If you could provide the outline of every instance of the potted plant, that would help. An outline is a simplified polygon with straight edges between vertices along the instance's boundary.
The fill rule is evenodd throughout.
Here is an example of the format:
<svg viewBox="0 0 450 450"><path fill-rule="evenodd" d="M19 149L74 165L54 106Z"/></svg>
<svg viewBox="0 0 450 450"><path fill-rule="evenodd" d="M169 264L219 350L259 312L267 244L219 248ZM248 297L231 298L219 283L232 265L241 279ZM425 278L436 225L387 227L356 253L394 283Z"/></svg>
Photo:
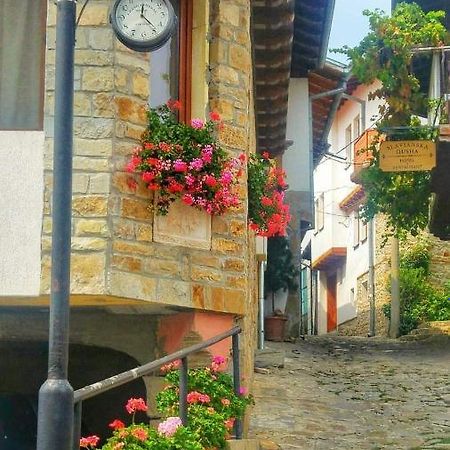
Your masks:
<svg viewBox="0 0 450 450"><path fill-rule="evenodd" d="M192 119L189 125L178 121L176 112L180 107L180 101L170 101L166 104L148 111L148 126L141 139L141 145L136 148L126 168L128 172L137 174L148 190L156 193L156 213L164 215L168 213L171 204L178 199L188 205L204 211L211 215L219 215L238 205L240 201L237 188L238 181L246 155L241 155L237 158L230 157L227 151L221 147L215 137L215 131L221 126L220 117L215 111L210 114L210 120Z"/></svg>
<svg viewBox="0 0 450 450"><path fill-rule="evenodd" d="M267 266L265 274L265 290L266 294L269 298L269 302L265 302L267 306L271 306L270 310L270 314L265 317L265 335L268 340L282 341L284 338L284 331L285 323L288 318L284 315L287 301L288 292L298 287L297 280L299 273L293 262L293 256L289 246L288 238L281 236L268 238L268 255Z"/></svg>

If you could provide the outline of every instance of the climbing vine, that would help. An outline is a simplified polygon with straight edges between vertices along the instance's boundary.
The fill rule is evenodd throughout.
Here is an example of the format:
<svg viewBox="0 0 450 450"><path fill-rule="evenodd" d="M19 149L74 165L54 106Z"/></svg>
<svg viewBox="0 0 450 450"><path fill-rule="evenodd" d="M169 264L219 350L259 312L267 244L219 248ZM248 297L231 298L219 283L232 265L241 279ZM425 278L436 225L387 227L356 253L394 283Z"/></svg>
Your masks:
<svg viewBox="0 0 450 450"><path fill-rule="evenodd" d="M427 95L420 91L420 83L413 71L412 65L414 47L437 47L445 44L446 30L443 21L445 15L444 11L433 11L426 13L416 4L399 3L390 16L379 10L363 12L369 19L370 31L357 47L352 48L346 47L337 51L347 55L351 59L353 73L361 83L370 84L377 80L381 81L381 86L370 94L369 99L379 98L384 100L379 109L381 119L376 124L379 135L371 147L373 158L370 167L362 171L361 178L366 194L366 201L362 212L366 219L371 219L376 213L385 213L388 224L397 236L407 232L416 234L427 225L429 199L431 194L430 183L430 172L382 172L379 167L378 143L383 135L389 140L414 139L436 139L436 133L433 127L421 127L418 117L414 115L417 111L429 111L432 107L436 108L436 102L430 102Z"/></svg>

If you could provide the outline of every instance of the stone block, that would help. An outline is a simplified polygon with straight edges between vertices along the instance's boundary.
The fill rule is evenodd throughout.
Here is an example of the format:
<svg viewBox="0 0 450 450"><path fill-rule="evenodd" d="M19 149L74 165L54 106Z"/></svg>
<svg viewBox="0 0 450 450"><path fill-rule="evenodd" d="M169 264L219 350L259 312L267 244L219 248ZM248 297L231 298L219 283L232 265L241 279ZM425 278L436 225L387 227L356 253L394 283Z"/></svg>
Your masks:
<svg viewBox="0 0 450 450"><path fill-rule="evenodd" d="M210 58L212 63L227 64L228 62L228 42L224 40L216 38L210 43Z"/></svg>
<svg viewBox="0 0 450 450"><path fill-rule="evenodd" d="M76 138L74 141L74 151L75 155L83 156L106 157L111 156L112 152L112 141L109 139L85 139Z"/></svg>
<svg viewBox="0 0 450 450"><path fill-rule="evenodd" d="M155 253L151 246L137 243L124 241L120 240L116 240L113 244L113 251L117 252L130 254L137 255L149 256Z"/></svg>
<svg viewBox="0 0 450 450"><path fill-rule="evenodd" d="M193 266L191 270L191 279L194 281L200 281L217 282L222 280L222 274L220 271L203 267L197 267Z"/></svg>
<svg viewBox="0 0 450 450"><path fill-rule="evenodd" d="M210 101L210 107L212 111L214 111L218 112L223 120L229 120L233 118L235 109L233 103L227 100L223 99L214 99Z"/></svg>
<svg viewBox="0 0 450 450"><path fill-rule="evenodd" d="M82 73L82 77L81 81L82 89L87 91L104 92L111 91L114 87L114 69L111 67L84 67Z"/></svg>
<svg viewBox="0 0 450 450"><path fill-rule="evenodd" d="M115 117L114 96L112 93L101 92L93 95L92 109L92 113L94 117L106 117L111 118Z"/></svg>
<svg viewBox="0 0 450 450"><path fill-rule="evenodd" d="M90 68L92 71L101 70L100 67L113 66L114 62L114 58L111 52L92 50L77 50L75 53L75 63L78 69L84 70L83 67L86 66L96 66Z"/></svg>
<svg viewBox="0 0 450 450"><path fill-rule="evenodd" d="M71 242L71 246L72 250L81 251L79 250L94 251L98 251L105 250L107 245L107 240L97 237L73 237Z"/></svg>
<svg viewBox="0 0 450 450"><path fill-rule="evenodd" d="M111 50L113 47L114 38L114 34L111 28L106 27L104 28L98 28L90 29L88 35L88 39L89 45L92 49L97 50Z"/></svg>
<svg viewBox="0 0 450 450"><path fill-rule="evenodd" d="M93 235L97 235L105 237L109 237L110 233L107 221L104 219L76 219L74 224L75 230L75 236Z"/></svg>
<svg viewBox="0 0 450 450"><path fill-rule="evenodd" d="M220 64L213 68L211 72L211 81L214 83L221 84L223 83L231 85L239 85L239 74L232 68L225 65Z"/></svg>
<svg viewBox="0 0 450 450"><path fill-rule="evenodd" d="M171 205L169 212L166 216L156 215L154 221L154 241L164 243L196 248L210 249L211 243L211 216L184 204L180 200Z"/></svg>
<svg viewBox="0 0 450 450"><path fill-rule="evenodd" d="M233 236L236 236L241 237L245 235L247 230L247 224L245 221L241 220L231 220L230 223L230 231Z"/></svg>
<svg viewBox="0 0 450 450"><path fill-rule="evenodd" d="M125 138L132 139L138 141L140 140L142 135L146 128L145 126L139 125L117 120L116 123L116 127L115 131L117 137L121 138Z"/></svg>
<svg viewBox="0 0 450 450"><path fill-rule="evenodd" d="M143 224L141 223L136 225L136 237L137 241L150 242L152 242L153 238L153 226L150 224Z"/></svg>
<svg viewBox="0 0 450 450"><path fill-rule="evenodd" d="M233 313L243 315L246 310L246 295L245 291L234 289L226 289L224 292L224 310Z"/></svg>
<svg viewBox="0 0 450 450"><path fill-rule="evenodd" d="M81 197L75 197L72 202L72 208L74 215L83 216L96 216L101 217L107 215L107 198L102 196L83 196Z"/></svg>
<svg viewBox="0 0 450 450"><path fill-rule="evenodd" d="M104 25L108 25L108 18L109 4L107 3L95 2L89 4L81 17L79 26L91 25L89 26Z"/></svg>
<svg viewBox="0 0 450 450"><path fill-rule="evenodd" d="M47 216L43 218L42 230L43 234L51 234L52 230L52 218L48 216Z"/></svg>
<svg viewBox="0 0 450 450"><path fill-rule="evenodd" d="M241 71L248 74L251 66L250 54L247 48L237 44L231 44L229 51L229 62L232 67Z"/></svg>
<svg viewBox="0 0 450 450"><path fill-rule="evenodd" d="M148 74L144 74L139 72L137 72L132 75L132 81L131 79L133 95L134 94L144 99L147 100L149 96L149 78Z"/></svg>
<svg viewBox="0 0 450 450"><path fill-rule="evenodd" d="M235 27L238 27L240 23L240 8L236 5L231 2L227 1L222 1L219 5L218 21L229 24Z"/></svg>
<svg viewBox="0 0 450 450"><path fill-rule="evenodd" d="M247 278L244 276L227 276L226 280L226 284L228 287L240 289L245 289L247 286Z"/></svg>
<svg viewBox="0 0 450 450"><path fill-rule="evenodd" d="M111 175L108 173L98 173L89 175L89 193L94 194L106 194L110 192L111 179Z"/></svg>
<svg viewBox="0 0 450 450"><path fill-rule="evenodd" d="M110 276L110 293L117 296L152 301L156 301L157 299L156 293L157 285L157 279L148 277L142 275L131 273L120 272L116 270L112 270Z"/></svg>
<svg viewBox="0 0 450 450"><path fill-rule="evenodd" d="M73 162L73 169L78 170L92 172L107 172L109 169L109 163L107 159L86 157L74 157Z"/></svg>
<svg viewBox="0 0 450 450"><path fill-rule="evenodd" d="M115 87L121 92L128 92L128 78L130 74L130 72L124 68L116 67L115 72Z"/></svg>
<svg viewBox="0 0 450 450"><path fill-rule="evenodd" d="M179 276L180 272L180 264L176 261L169 260L156 258L157 257L154 257L147 259L144 269L145 272L152 275L160 275L174 277Z"/></svg>
<svg viewBox="0 0 450 450"><path fill-rule="evenodd" d="M231 258L225 260L224 267L225 271L238 272L243 272L245 269L245 264L244 260L240 259Z"/></svg>
<svg viewBox="0 0 450 450"><path fill-rule="evenodd" d="M137 219L142 220L148 220L152 218L153 214L149 205L148 201L143 201L132 198L123 198L121 202L121 216L125 218Z"/></svg>
<svg viewBox="0 0 450 450"><path fill-rule="evenodd" d="M212 250L222 253L227 254L231 254L235 255L238 254L242 254L243 250L243 244L234 241L229 239L221 238L212 238Z"/></svg>
<svg viewBox="0 0 450 450"><path fill-rule="evenodd" d="M147 120L147 112L146 103L137 100L130 97L116 96L114 100L115 102L117 113L118 118L124 121L128 121L137 124L142 125L146 124Z"/></svg>
<svg viewBox="0 0 450 450"><path fill-rule="evenodd" d="M105 255L101 253L72 253L71 260L71 293L99 294L105 292Z"/></svg>
<svg viewBox="0 0 450 450"><path fill-rule="evenodd" d="M201 309L205 309L206 300L205 291L205 287L202 285L198 284L194 284L192 287L192 295L191 293L193 305L196 308Z"/></svg>
<svg viewBox="0 0 450 450"><path fill-rule="evenodd" d="M225 292L224 288L218 287L212 287L210 290L210 301L209 308L215 311L224 311Z"/></svg>
<svg viewBox="0 0 450 450"><path fill-rule="evenodd" d="M190 295L191 289L190 283L182 281L178 281L160 278L158 281L157 296L158 302L175 305L182 306L187 306L191 308L192 304Z"/></svg>
<svg viewBox="0 0 450 450"><path fill-rule="evenodd" d="M219 133L220 142L225 145L234 148L241 150L245 150L247 148L247 144L248 136L245 129L226 124L225 123Z"/></svg>
<svg viewBox="0 0 450 450"><path fill-rule="evenodd" d="M83 194L87 193L88 188L89 184L89 177L87 174L79 173L75 173L73 174L72 183L72 189L73 193L78 194L80 193Z"/></svg>
<svg viewBox="0 0 450 450"><path fill-rule="evenodd" d="M190 258L191 263L196 265L209 267L219 269L222 267L222 262L220 258L207 254L192 254L191 253Z"/></svg>
<svg viewBox="0 0 450 450"><path fill-rule="evenodd" d="M94 118L74 117L74 136L79 138L86 139L102 139L112 137L113 133L114 125L113 119L105 118Z"/></svg>
<svg viewBox="0 0 450 450"><path fill-rule="evenodd" d="M79 91L74 93L74 116L89 116L92 114L91 101L90 95Z"/></svg>
<svg viewBox="0 0 450 450"><path fill-rule="evenodd" d="M117 255L113 255L112 260L112 267L122 270L130 272L140 272L142 268L142 262L140 259L128 256Z"/></svg>

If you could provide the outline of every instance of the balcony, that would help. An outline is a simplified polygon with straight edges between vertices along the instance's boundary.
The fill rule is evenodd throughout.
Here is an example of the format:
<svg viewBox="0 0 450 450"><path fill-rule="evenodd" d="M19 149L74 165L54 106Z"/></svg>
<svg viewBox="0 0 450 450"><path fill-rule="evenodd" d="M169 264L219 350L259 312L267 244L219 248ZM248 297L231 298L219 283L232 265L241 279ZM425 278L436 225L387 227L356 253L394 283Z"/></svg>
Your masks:
<svg viewBox="0 0 450 450"><path fill-rule="evenodd" d="M376 130L368 130L364 132L354 144L353 151L353 171L350 177L354 183L360 183L360 175L363 169L368 167L372 159L372 151L368 149L374 141L378 133Z"/></svg>

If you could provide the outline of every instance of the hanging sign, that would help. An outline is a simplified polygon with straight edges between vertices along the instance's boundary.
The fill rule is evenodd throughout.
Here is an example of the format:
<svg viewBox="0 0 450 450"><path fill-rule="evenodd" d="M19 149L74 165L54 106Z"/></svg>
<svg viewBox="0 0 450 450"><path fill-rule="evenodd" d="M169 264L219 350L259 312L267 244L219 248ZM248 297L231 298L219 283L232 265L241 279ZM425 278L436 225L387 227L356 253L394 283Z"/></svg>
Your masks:
<svg viewBox="0 0 450 450"><path fill-rule="evenodd" d="M407 141L385 141L380 144L380 152L379 165L381 170L387 172L418 171L425 171L430 170L436 166L436 145L433 141L419 140L411 140Z"/></svg>

